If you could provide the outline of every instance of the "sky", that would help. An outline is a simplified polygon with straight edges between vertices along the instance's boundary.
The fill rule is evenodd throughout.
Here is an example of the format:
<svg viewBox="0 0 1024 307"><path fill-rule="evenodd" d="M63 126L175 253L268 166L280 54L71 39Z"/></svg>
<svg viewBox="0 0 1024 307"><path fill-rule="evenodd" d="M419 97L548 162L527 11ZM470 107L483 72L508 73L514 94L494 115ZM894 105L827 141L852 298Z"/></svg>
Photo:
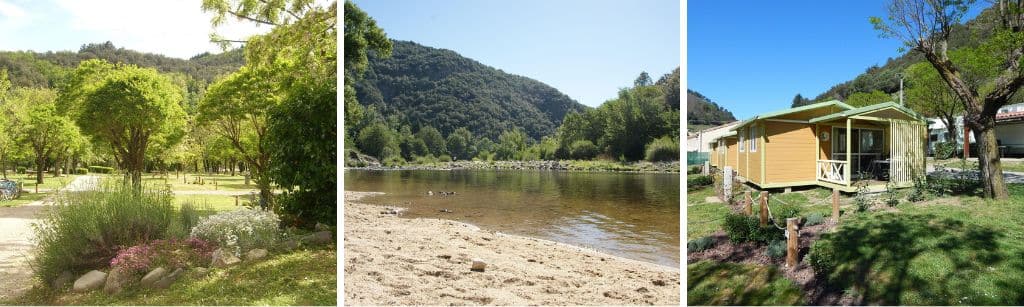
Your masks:
<svg viewBox="0 0 1024 307"><path fill-rule="evenodd" d="M741 5L728 1L690 0L687 7L687 87L700 93L729 110L740 120L762 113L789 108L796 93L812 99L837 84L854 78L873 65L884 65L888 57L899 57L902 43L894 39L880 38L867 19L871 16L887 17L886 1L878 0L852 1L748 1ZM969 17L977 15L976 9Z"/></svg>
<svg viewBox="0 0 1024 307"><path fill-rule="evenodd" d="M680 66L680 5L678 0L658 0L629 2L602 0L549 1L545 0L495 1L462 0L448 1L377 0L356 0L356 4L375 20L391 39L412 41L431 47L448 49L489 66L544 82L579 102L589 106L597 106L609 99L615 98L620 88L630 87L641 71L646 71L654 80Z"/></svg>
<svg viewBox="0 0 1024 307"><path fill-rule="evenodd" d="M208 40L213 29L210 23L212 15L201 12L201 0L13 0L0 0L0 49L5 51L28 50L43 52L48 51L77 51L84 44L110 41L118 47L186 59L203 52L219 53L222 49ZM238 22L233 19L216 31L224 37L234 39L270 31L268 26L259 27L249 22Z"/></svg>

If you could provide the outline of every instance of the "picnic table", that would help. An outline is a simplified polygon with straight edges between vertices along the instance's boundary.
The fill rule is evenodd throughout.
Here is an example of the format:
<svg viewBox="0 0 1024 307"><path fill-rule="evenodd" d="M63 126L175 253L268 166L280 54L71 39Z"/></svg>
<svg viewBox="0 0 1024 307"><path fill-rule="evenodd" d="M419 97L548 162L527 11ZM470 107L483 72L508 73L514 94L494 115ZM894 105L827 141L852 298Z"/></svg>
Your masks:
<svg viewBox="0 0 1024 307"><path fill-rule="evenodd" d="M12 200L20 197L20 187L17 181L8 180L4 179L0 179L0 200Z"/></svg>

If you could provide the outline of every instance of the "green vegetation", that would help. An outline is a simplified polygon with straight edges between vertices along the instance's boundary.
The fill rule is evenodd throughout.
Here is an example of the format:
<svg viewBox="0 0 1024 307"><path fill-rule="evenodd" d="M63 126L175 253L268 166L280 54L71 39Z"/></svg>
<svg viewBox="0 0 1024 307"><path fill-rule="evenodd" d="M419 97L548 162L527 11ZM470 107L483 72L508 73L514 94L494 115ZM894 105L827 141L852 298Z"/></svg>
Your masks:
<svg viewBox="0 0 1024 307"><path fill-rule="evenodd" d="M687 248L688 252L700 252L708 249L714 246L714 240L710 237L699 237L701 238L694 239L687 242Z"/></svg>
<svg viewBox="0 0 1024 307"><path fill-rule="evenodd" d="M687 266L687 305L802 305L801 291L793 282L785 278L780 270L774 266L727 263L718 263L710 261L701 261Z"/></svg>
<svg viewBox="0 0 1024 307"><path fill-rule="evenodd" d="M721 125L736 120L732 113L698 92L687 88L687 127L695 126L699 125L708 127Z"/></svg>

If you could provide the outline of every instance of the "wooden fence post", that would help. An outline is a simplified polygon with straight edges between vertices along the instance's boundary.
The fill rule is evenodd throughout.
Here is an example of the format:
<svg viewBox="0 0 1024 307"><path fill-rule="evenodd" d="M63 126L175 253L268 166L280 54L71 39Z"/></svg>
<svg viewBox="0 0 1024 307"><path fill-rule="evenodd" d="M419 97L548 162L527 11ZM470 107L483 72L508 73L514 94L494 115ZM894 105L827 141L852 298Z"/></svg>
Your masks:
<svg viewBox="0 0 1024 307"><path fill-rule="evenodd" d="M760 191L760 226L763 227L767 226L768 220L768 191Z"/></svg>
<svg viewBox="0 0 1024 307"><path fill-rule="evenodd" d="M39 187L37 186L39 186L38 182L36 183L35 184L35 193L38 194L39 192Z"/></svg>
<svg viewBox="0 0 1024 307"><path fill-rule="evenodd" d="M839 190L835 187L832 192L832 221L838 223L839 219Z"/></svg>
<svg viewBox="0 0 1024 307"><path fill-rule="evenodd" d="M216 180L214 180L215 190L219 189L218 188L218 184Z"/></svg>
<svg viewBox="0 0 1024 307"><path fill-rule="evenodd" d="M238 195L234 195L235 205L236 207L239 206L239 197Z"/></svg>
<svg viewBox="0 0 1024 307"><path fill-rule="evenodd" d="M744 194L744 200L743 198L744 206L744 213L748 216L752 216L752 204L753 200L751 196L751 192L749 191L745 191Z"/></svg>
<svg viewBox="0 0 1024 307"><path fill-rule="evenodd" d="M789 268L793 269L797 265L798 251L798 246L799 234L797 224L800 218L787 218L786 221L787 248L786 265Z"/></svg>

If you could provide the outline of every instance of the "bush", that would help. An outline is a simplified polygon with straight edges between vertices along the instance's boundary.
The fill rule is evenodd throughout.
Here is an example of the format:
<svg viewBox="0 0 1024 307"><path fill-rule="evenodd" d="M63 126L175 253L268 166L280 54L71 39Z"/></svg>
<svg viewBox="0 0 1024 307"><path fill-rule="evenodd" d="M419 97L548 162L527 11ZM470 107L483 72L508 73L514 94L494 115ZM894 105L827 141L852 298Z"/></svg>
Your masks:
<svg viewBox="0 0 1024 307"><path fill-rule="evenodd" d="M806 218L805 226L811 226L818 225L824 222L824 218L823 214L816 212L809 214Z"/></svg>
<svg viewBox="0 0 1024 307"><path fill-rule="evenodd" d="M381 161L383 166L401 166L406 164L406 161L401 157L397 155L393 155Z"/></svg>
<svg viewBox="0 0 1024 307"><path fill-rule="evenodd" d="M698 165L694 165L696 166L689 166L687 169L687 174L690 175L697 174L701 173L702 169L702 166Z"/></svg>
<svg viewBox="0 0 1024 307"><path fill-rule="evenodd" d="M665 136L655 140L645 146L645 160L653 162L660 161L678 161L680 156L680 149L678 141L669 136Z"/></svg>
<svg viewBox="0 0 1024 307"><path fill-rule="evenodd" d="M926 199L929 188L929 182L925 176L920 176L914 179L914 185L912 189L911 193L908 197L908 201L913 202L917 202L922 201Z"/></svg>
<svg viewBox="0 0 1024 307"><path fill-rule="evenodd" d="M95 191L61 194L57 197L56 204L46 211L39 224L34 227L39 247L33 263L37 277L45 281L51 281L64 271L79 272L86 270L105 267L122 247L138 245L153 240L166 238L174 217L173 196L167 191L154 191L145 187L137 194L131 187L116 183Z"/></svg>
<svg viewBox="0 0 1024 307"><path fill-rule="evenodd" d="M957 147L955 143L947 142L942 142L934 144L934 157L937 159L948 159L953 157L956 151Z"/></svg>
<svg viewBox="0 0 1024 307"><path fill-rule="evenodd" d="M857 207L857 212L866 212L872 205L872 201L868 194L868 190L867 186L865 182L858 182L857 185L856 196L854 197L854 201Z"/></svg>
<svg viewBox="0 0 1024 307"><path fill-rule="evenodd" d="M438 162L438 159L433 156L434 155L428 154L424 156L418 156L414 157L414 163L417 164L425 164L434 163Z"/></svg>
<svg viewBox="0 0 1024 307"><path fill-rule="evenodd" d="M697 239L691 240L687 242L687 248L689 252L700 252L709 249L714 246L714 240L710 237L702 237Z"/></svg>
<svg viewBox="0 0 1024 307"><path fill-rule="evenodd" d="M748 221L750 218L744 215L735 213L728 213L725 218L723 224L723 229L731 241L737 243L745 242L749 240L750 230Z"/></svg>
<svg viewBox="0 0 1024 307"><path fill-rule="evenodd" d="M83 175L88 174L88 169L86 168L76 168L75 170L75 174Z"/></svg>
<svg viewBox="0 0 1024 307"><path fill-rule="evenodd" d="M688 189L696 187L701 187L710 185L714 182L710 175L696 175L694 176L687 176L687 185Z"/></svg>
<svg viewBox="0 0 1024 307"><path fill-rule="evenodd" d="M19 166L17 167L16 168L16 173L21 174L25 174L26 172L26 168L24 167Z"/></svg>
<svg viewBox="0 0 1024 307"><path fill-rule="evenodd" d="M451 162L452 160L451 156L450 156L446 154L443 154L438 157L438 159L439 161L444 162Z"/></svg>
<svg viewBox="0 0 1024 307"><path fill-rule="evenodd" d="M88 171L92 173L94 173L109 174L114 172L114 168L110 167L98 166L88 166Z"/></svg>
<svg viewBox="0 0 1024 307"><path fill-rule="evenodd" d="M163 267L167 269L184 268L192 266L203 266L210 263L213 251L216 249L216 245L198 238L190 238L183 240L174 239L166 240L156 240L120 250L110 262L110 268L119 267L130 272L139 274L147 272L158 267Z"/></svg>
<svg viewBox="0 0 1024 307"><path fill-rule="evenodd" d="M767 252L768 256L774 259L778 259L784 257L786 254L786 242L782 240L772 240L767 247Z"/></svg>
<svg viewBox="0 0 1024 307"><path fill-rule="evenodd" d="M272 212L241 208L236 210L220 213L201 219L197 225L192 228L191 236L213 242L238 256L250 250L258 248L269 248L278 240L280 218Z"/></svg>
<svg viewBox="0 0 1024 307"><path fill-rule="evenodd" d="M784 231L777 228L769 221L765 227L760 226L759 218L755 217L750 217L748 220L748 228L750 232L748 236L749 240L763 244L769 243L773 240L777 240L783 237Z"/></svg>
<svg viewBox="0 0 1024 307"><path fill-rule="evenodd" d="M784 223L787 218L799 217L800 213L800 208L794 205L786 204L779 204L769 208L774 210L771 213L776 222L780 224Z"/></svg>
<svg viewBox="0 0 1024 307"><path fill-rule="evenodd" d="M833 271L837 267L835 248L831 240L817 240L813 242L807 256L808 261L814 270L816 274L824 276Z"/></svg>
<svg viewBox="0 0 1024 307"><path fill-rule="evenodd" d="M574 159L587 160L593 159L599 153L599 149L591 141L587 140L580 140L574 142L570 144L569 148L569 152L570 158Z"/></svg>

